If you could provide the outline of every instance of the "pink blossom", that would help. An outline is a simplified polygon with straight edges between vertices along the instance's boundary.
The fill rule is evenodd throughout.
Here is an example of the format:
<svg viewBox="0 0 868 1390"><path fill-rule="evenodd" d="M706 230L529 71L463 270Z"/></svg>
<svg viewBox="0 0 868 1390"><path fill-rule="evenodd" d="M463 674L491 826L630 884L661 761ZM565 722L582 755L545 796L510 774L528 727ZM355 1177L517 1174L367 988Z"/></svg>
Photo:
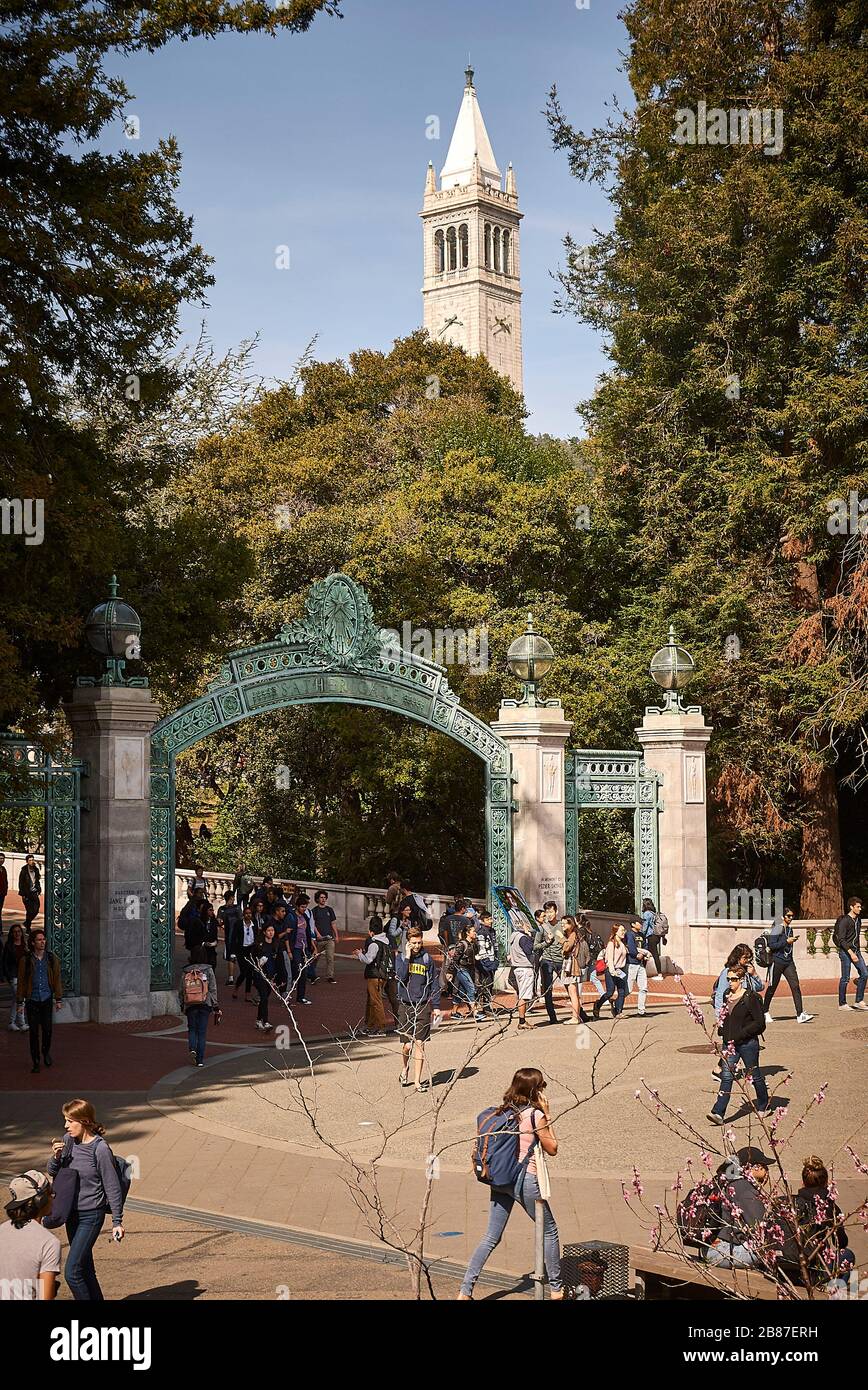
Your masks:
<svg viewBox="0 0 868 1390"><path fill-rule="evenodd" d="M845 1150L850 1156L858 1172L868 1175L868 1163L864 1162L855 1150L849 1145L845 1145Z"/></svg>
<svg viewBox="0 0 868 1390"><path fill-rule="evenodd" d="M703 1163L710 1173L712 1167L712 1162L710 1154L706 1151L702 1150L700 1155Z"/></svg>
<svg viewBox="0 0 868 1390"><path fill-rule="evenodd" d="M634 1165L632 1171L633 1173L632 1186L638 1196L642 1196L645 1188L643 1187L638 1169Z"/></svg>
<svg viewBox="0 0 868 1390"><path fill-rule="evenodd" d="M650 1244L651 1249L656 1251L658 1249L660 1237L656 1230L651 1233Z"/></svg>
<svg viewBox="0 0 868 1390"><path fill-rule="evenodd" d="M634 1099L639 1100L641 1099L641 1091L637 1089L634 1093Z"/></svg>
<svg viewBox="0 0 868 1390"><path fill-rule="evenodd" d="M819 1105L823 1103L826 1097L826 1091L828 1088L829 1083L827 1082L822 1085L817 1093L813 1097L813 1103Z"/></svg>
<svg viewBox="0 0 868 1390"><path fill-rule="evenodd" d="M672 1185L671 1190L676 1193L681 1191L683 1184L682 1176L679 1171L676 1177L676 1182Z"/></svg>

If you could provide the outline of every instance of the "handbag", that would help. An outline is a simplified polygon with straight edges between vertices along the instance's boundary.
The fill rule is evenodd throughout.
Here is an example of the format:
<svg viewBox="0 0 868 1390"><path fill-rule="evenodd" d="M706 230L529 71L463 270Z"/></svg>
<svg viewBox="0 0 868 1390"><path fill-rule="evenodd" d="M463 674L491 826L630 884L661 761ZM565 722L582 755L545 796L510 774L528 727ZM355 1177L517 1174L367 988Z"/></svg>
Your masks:
<svg viewBox="0 0 868 1390"><path fill-rule="evenodd" d="M594 966L595 972L599 975L604 975L607 968L605 958L601 958L596 961Z"/></svg>
<svg viewBox="0 0 868 1390"><path fill-rule="evenodd" d="M64 1225L68 1222L77 1204L80 1176L77 1170L72 1168L69 1153L65 1148L61 1160L61 1167L53 1179L53 1200L49 1212L43 1220L43 1226L50 1229Z"/></svg>

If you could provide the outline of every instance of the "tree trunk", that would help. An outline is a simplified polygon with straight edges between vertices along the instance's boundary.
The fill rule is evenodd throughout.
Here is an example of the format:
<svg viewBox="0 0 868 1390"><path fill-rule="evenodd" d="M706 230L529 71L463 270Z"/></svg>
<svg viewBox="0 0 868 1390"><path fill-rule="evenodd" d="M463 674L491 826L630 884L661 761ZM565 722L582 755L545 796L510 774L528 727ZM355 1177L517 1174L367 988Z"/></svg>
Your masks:
<svg viewBox="0 0 868 1390"><path fill-rule="evenodd" d="M803 918L837 918L842 911L843 890L838 807L836 779L832 768L809 766L802 771L801 784L802 792L811 821L804 826L802 842L802 875L800 913Z"/></svg>

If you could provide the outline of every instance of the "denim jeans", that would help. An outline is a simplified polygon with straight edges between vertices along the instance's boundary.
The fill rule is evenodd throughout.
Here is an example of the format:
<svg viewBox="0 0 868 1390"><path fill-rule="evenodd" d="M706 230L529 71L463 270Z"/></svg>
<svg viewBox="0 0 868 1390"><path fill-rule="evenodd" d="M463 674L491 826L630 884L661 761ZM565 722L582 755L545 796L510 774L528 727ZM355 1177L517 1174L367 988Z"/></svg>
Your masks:
<svg viewBox="0 0 868 1390"><path fill-rule="evenodd" d="M838 999L839 1005L846 1003L846 995L851 969L855 970L857 975L855 1002L859 1003L863 1001L868 981L868 970L858 946L855 951L857 958L857 963L853 963L848 953L840 948L838 952L841 965L841 975L838 990Z"/></svg>
<svg viewBox="0 0 868 1390"><path fill-rule="evenodd" d="M548 1018L551 1023L556 1024L558 1020L553 1000L553 985L557 973L553 964L545 959L541 959L539 965L539 981L540 991L543 995Z"/></svg>
<svg viewBox="0 0 868 1390"><path fill-rule="evenodd" d="M196 1054L197 1063L203 1062L205 1053L206 1041L210 1010L207 1004L192 1004L187 1007L188 1043L189 1049Z"/></svg>
<svg viewBox="0 0 868 1390"><path fill-rule="evenodd" d="M473 1008L476 998L476 989L469 973L466 969L460 968L456 971L455 980L455 1003L464 1002Z"/></svg>
<svg viewBox="0 0 868 1390"><path fill-rule="evenodd" d="M597 1002L594 1007L608 1001L612 1001L613 1016L617 1016L623 1011L627 989L627 981L626 970L623 979L618 979L607 969L605 973L605 992Z"/></svg>
<svg viewBox="0 0 868 1390"><path fill-rule="evenodd" d="M750 1268L755 1264L752 1256L744 1245L733 1245L719 1240L716 1245L709 1247L705 1253L705 1261L711 1265L727 1268Z"/></svg>
<svg viewBox="0 0 868 1390"><path fill-rule="evenodd" d="M758 1066L759 1056L759 1040L755 1038L736 1047L734 1055L725 1054L721 1064L721 1077L719 1094L713 1108L713 1114L724 1116L730 1098L738 1059L744 1063L746 1077L750 1078L756 1091L757 1109L764 1112L769 1107L769 1097L764 1077Z"/></svg>
<svg viewBox="0 0 868 1390"><path fill-rule="evenodd" d="M512 1193L492 1191L487 1231L472 1256L461 1286L461 1292L471 1295L476 1282L487 1261L499 1243L516 1200ZM549 1203L544 1202L544 1240L545 1266L550 1288L556 1291L561 1288L561 1272L559 1234ZM536 1174L526 1172L522 1181L520 1203L533 1222L535 1218L535 1203L539 1196L539 1188Z"/></svg>
<svg viewBox="0 0 868 1390"><path fill-rule="evenodd" d="M75 1301L105 1301L96 1275L92 1252L103 1226L106 1211L100 1209L95 1211L73 1211L66 1225L69 1247L65 1268L65 1278Z"/></svg>

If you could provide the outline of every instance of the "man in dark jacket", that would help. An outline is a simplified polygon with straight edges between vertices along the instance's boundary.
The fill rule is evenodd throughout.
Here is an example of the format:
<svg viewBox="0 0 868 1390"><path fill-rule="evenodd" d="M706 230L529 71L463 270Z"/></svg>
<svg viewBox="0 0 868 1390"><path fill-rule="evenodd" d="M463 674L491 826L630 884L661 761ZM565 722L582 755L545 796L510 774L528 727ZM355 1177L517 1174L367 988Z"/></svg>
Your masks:
<svg viewBox="0 0 868 1390"><path fill-rule="evenodd" d="M31 1071L37 1074L40 1070L40 1034L42 1059L47 1068L52 1066L50 1051L53 1025L53 1012L61 1008L62 994L60 963L56 955L46 949L46 933L39 927L32 932L30 951L22 958L17 979L17 1002L25 1004L30 1037Z"/></svg>
<svg viewBox="0 0 868 1390"><path fill-rule="evenodd" d="M752 1080L756 1093L756 1112L762 1114L769 1109L769 1097L764 1077L759 1067L759 1039L765 1029L765 1019L759 995L746 984L746 967L737 964L727 970L727 987L720 1015L720 1020L724 1051L721 1060L721 1074L719 1094L712 1110L707 1117L713 1124L722 1125L731 1093L739 1057L744 1065L746 1079Z"/></svg>
<svg viewBox="0 0 868 1390"><path fill-rule="evenodd" d="M864 998L868 981L868 970L860 949L861 915L862 901L857 895L848 899L848 911L836 920L833 935L833 940L838 950L841 969L838 991L839 1009L868 1011ZM852 965L856 971L856 993L853 1005L847 1004L846 995Z"/></svg>
<svg viewBox="0 0 868 1390"><path fill-rule="evenodd" d="M747 1268L767 1262L758 1256L768 1243L768 1234L758 1229L767 1215L769 1204L768 1198L762 1190L768 1181L770 1161L759 1149L747 1147L738 1151L737 1158L742 1173L728 1181L722 1177L718 1179L721 1196L722 1225L717 1237L708 1248L705 1257L709 1264L726 1268ZM752 1250L749 1243L756 1240L756 1248Z"/></svg>
<svg viewBox="0 0 868 1390"><path fill-rule="evenodd" d="M785 978L790 987L796 1011L796 1020L799 1024L810 1022L815 1016L804 1011L799 979L794 959L795 933L791 926L795 915L792 908L786 908L781 918L775 918L768 942L772 960L770 981L765 995L764 1004L766 1024L773 1021L770 1011L772 1001L781 978Z"/></svg>
<svg viewBox="0 0 868 1390"><path fill-rule="evenodd" d="M25 909L25 931L29 931L31 923L39 913L41 892L41 876L34 855L31 853L26 855L25 863L19 874L18 891Z"/></svg>

